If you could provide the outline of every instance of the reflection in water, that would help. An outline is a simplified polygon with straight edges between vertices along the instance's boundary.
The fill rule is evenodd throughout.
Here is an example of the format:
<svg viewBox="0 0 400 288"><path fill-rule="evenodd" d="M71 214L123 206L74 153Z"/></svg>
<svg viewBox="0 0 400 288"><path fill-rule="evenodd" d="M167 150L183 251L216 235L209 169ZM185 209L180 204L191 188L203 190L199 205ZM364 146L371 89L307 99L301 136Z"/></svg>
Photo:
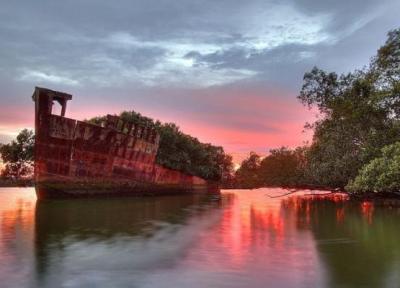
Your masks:
<svg viewBox="0 0 400 288"><path fill-rule="evenodd" d="M353 203L337 197L333 198L327 197L314 197L310 198L292 197L281 202L284 208L290 211L296 210L298 220L309 219L309 226L314 236L318 252L329 272L329 287L400 287L400 208L387 206L383 207L374 207L373 202Z"/></svg>
<svg viewBox="0 0 400 288"><path fill-rule="evenodd" d="M213 198L197 195L174 196L139 198L84 199L49 201L39 201L36 206L36 250L37 270L41 286L51 287L60 280L73 286L92 285L109 287L120 284L122 288L131 283L133 274L139 277L146 270L163 268L177 261L193 239L197 229L201 229L202 221L202 215L205 209L210 210L219 203ZM198 222L192 224L188 223L191 217L196 217ZM75 275L75 279L70 279L71 275ZM89 266L90 270L86 271Z"/></svg>
<svg viewBox="0 0 400 288"><path fill-rule="evenodd" d="M270 199L265 194L283 194L281 189L237 190L224 191L221 197L177 196L146 198L36 201L33 189L20 189L0 188L0 278L5 287L256 287L398 287L400 279L400 210L396 207L379 207L370 202L354 203L340 196L317 196L276 198Z"/></svg>
<svg viewBox="0 0 400 288"><path fill-rule="evenodd" d="M27 287L29 282L29 278L34 268L33 261L34 239L33 240L34 220L34 212L36 197L32 189L10 188L0 188L0 277L1 281L0 286L9 287Z"/></svg>

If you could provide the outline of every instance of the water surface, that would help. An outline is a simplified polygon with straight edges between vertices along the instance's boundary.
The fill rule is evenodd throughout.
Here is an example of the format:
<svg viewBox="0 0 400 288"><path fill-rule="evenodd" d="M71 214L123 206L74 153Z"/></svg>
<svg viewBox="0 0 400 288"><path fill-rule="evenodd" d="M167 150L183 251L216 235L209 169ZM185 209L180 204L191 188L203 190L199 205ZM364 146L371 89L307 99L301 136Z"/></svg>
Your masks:
<svg viewBox="0 0 400 288"><path fill-rule="evenodd" d="M400 287L400 207L379 207L370 203L351 203L340 198L302 197L292 196L271 199L266 195L277 195L288 192L280 189L232 190L223 191L221 197L179 196L167 196L163 197L37 201L32 188L0 188L0 287L209 287Z"/></svg>

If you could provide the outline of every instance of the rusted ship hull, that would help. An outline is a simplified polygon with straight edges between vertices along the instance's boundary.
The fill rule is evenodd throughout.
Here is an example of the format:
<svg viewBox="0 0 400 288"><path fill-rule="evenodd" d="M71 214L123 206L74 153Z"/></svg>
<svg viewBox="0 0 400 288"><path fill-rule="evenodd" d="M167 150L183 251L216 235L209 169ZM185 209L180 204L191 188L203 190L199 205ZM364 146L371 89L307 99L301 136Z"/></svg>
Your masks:
<svg viewBox="0 0 400 288"><path fill-rule="evenodd" d="M36 131L35 156L35 177L36 189L38 198L81 197L108 196L132 196L195 193L218 193L218 186L199 177L163 167L155 162L160 138L156 131L149 128L122 121L119 117L109 115L106 122L100 126L68 118L65 115L67 101L72 99L72 95L43 88L36 88L33 97L35 104L35 127ZM61 116L52 114L53 105L57 101L61 106Z"/></svg>

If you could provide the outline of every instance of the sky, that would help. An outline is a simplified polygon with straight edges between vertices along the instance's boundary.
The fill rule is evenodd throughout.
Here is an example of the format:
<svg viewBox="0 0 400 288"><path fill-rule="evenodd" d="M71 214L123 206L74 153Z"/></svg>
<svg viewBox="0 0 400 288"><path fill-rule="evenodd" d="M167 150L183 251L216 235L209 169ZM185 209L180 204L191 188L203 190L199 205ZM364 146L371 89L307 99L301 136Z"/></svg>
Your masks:
<svg viewBox="0 0 400 288"><path fill-rule="evenodd" d="M123 110L133 110L164 122L176 122L185 133L198 137L201 141L223 146L227 152L238 156L253 150L262 154L273 148L282 146L295 147L309 141L312 133L303 131L304 123L315 120L316 113L302 106L296 98L301 88L303 75L314 66L330 71L345 73L364 66L384 42L388 31L400 26L398 15L400 4L399 0L326 0L239 1L229 0L135 0L64 0L10 1L0 0L0 142L9 142L22 128L33 127L34 108L31 96L36 85L73 94L75 98L68 104L67 117L83 119L98 115L117 113Z"/></svg>

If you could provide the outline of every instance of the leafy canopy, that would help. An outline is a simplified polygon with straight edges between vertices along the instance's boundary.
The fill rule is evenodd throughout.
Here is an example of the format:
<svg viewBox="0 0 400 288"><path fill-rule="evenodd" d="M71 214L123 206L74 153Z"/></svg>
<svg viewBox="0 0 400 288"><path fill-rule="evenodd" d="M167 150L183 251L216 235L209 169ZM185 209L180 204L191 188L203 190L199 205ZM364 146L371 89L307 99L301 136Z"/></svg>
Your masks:
<svg viewBox="0 0 400 288"><path fill-rule="evenodd" d="M307 173L311 182L315 184L337 187L343 187L352 179L356 177L360 168L381 153L381 148L400 140L400 35L400 29L388 32L388 38L384 46L379 49L376 56L371 61L369 67L352 73L339 75L333 72L329 73L315 67L309 72L304 75L304 84L298 97L304 105L317 108L323 117L310 126L314 131L313 141L307 154Z"/></svg>
<svg viewBox="0 0 400 288"><path fill-rule="evenodd" d="M205 179L217 181L223 181L233 173L233 168L232 157L224 152L223 148L219 146L214 146L208 143L202 143L196 138L183 133L175 123L163 123L141 115L140 113L133 111L124 111L119 116L124 120L138 125L142 125L156 129L160 135L160 141L159 150L156 159L157 163L166 167L201 177ZM93 123L98 124L105 120L105 115L88 120Z"/></svg>
<svg viewBox="0 0 400 288"><path fill-rule="evenodd" d="M357 177L346 186L347 190L354 193L365 192L393 192L397 193L400 192L400 141L394 144L386 146L382 149L382 156L375 158L361 169Z"/></svg>
<svg viewBox="0 0 400 288"><path fill-rule="evenodd" d="M306 162L305 154L308 148L304 147L299 147L293 150L286 147L282 147L277 149L271 149L268 156L262 158L257 154L253 152L242 162L240 167L235 174L236 186L242 188L255 188L263 186L291 186L304 184L304 167Z"/></svg>
<svg viewBox="0 0 400 288"><path fill-rule="evenodd" d="M34 152L34 133L32 130L24 129L17 136L15 140L8 144L0 144L0 152L2 159L5 164L5 168L2 172L2 178L13 178L18 179L23 177L27 177L31 175L33 170Z"/></svg>

